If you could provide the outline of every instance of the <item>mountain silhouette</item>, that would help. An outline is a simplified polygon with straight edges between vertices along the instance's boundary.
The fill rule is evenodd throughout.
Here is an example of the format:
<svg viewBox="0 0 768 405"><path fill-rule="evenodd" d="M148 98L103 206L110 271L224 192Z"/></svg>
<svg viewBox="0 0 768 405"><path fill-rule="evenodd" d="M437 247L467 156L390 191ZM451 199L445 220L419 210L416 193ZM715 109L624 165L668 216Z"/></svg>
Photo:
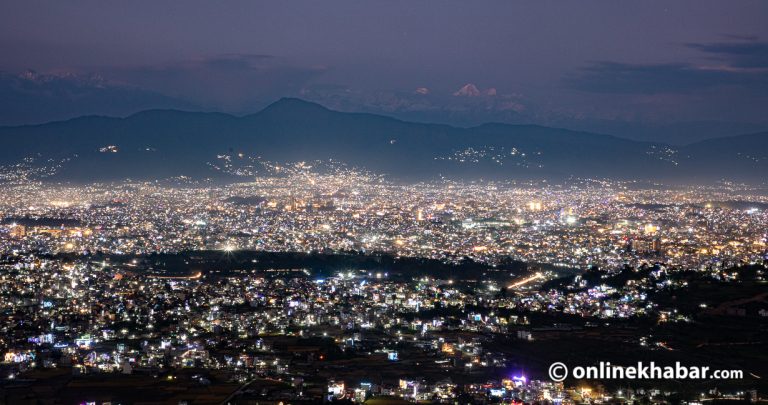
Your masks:
<svg viewBox="0 0 768 405"><path fill-rule="evenodd" d="M90 116L38 125L0 127L0 163L8 166L32 157L35 162L62 162L52 179L79 181L122 179L155 179L181 175L193 177L226 177L230 175L211 169L222 156L254 156L274 162L294 162L332 159L399 179L429 179L438 177L512 179L544 178L561 179L569 177L660 180L695 182L725 179L760 183L768 169L768 133L712 139L683 146L672 146L661 143L641 142L608 135L531 125L488 124L467 128L438 124L408 122L376 114L336 112L317 104L293 98L283 98L257 113L239 117L227 114L158 110L143 111L124 118Z"/></svg>

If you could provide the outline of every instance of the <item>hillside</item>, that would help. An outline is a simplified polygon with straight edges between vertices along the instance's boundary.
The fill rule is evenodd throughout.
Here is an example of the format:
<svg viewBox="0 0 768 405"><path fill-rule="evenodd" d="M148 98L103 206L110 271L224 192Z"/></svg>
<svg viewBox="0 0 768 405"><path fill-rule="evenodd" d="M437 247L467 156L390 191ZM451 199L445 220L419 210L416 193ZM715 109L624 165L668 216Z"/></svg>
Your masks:
<svg viewBox="0 0 768 405"><path fill-rule="evenodd" d="M298 99L281 99L258 113L240 117L225 114L154 110L141 112L125 118L91 116L33 126L0 127L0 163L7 165L31 158L36 165L59 165L52 179L78 181L126 179L155 179L183 175L194 177L231 177L232 173L255 173L254 161L292 162L330 159L402 179L429 179L440 175L469 178L566 178L571 176L686 181L709 181L723 178L742 181L761 181L768 168L768 133L713 139L679 147L658 143L640 142L607 135L530 125L486 124L469 128L408 122L373 114L336 112Z"/></svg>

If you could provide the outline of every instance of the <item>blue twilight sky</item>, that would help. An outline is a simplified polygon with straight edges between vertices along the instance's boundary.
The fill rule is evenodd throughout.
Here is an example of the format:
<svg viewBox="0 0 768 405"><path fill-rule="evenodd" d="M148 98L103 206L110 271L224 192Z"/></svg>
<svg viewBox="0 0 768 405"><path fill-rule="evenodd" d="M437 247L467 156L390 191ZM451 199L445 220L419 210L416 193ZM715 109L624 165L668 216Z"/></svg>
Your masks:
<svg viewBox="0 0 768 405"><path fill-rule="evenodd" d="M297 96L343 110L383 112L407 118L469 124L485 121L532 122L556 125L583 122L671 123L697 120L768 124L768 1L379 1L24 1L4 0L0 6L0 107L19 112L0 119L1 123L58 119L62 116L101 113L126 114L139 109L162 106L244 113L255 111L282 96ZM96 92L105 98L89 103Z"/></svg>

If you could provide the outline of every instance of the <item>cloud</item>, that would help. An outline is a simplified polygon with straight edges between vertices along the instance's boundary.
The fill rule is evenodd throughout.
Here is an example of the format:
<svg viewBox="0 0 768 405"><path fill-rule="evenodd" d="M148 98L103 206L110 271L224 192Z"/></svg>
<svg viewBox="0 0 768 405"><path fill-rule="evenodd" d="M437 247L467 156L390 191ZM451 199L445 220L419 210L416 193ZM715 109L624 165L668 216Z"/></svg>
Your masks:
<svg viewBox="0 0 768 405"><path fill-rule="evenodd" d="M755 41L759 40L759 37L755 35L751 35L731 34L724 34L726 35L722 35L722 37L729 40L748 41Z"/></svg>
<svg viewBox="0 0 768 405"><path fill-rule="evenodd" d="M581 70L575 77L566 78L566 82L572 87L583 91L601 93L629 93L646 94L669 93L685 93L723 84L727 81L732 81L728 73L716 70L702 69L686 64L666 64L644 65L630 64L611 62L599 62Z"/></svg>
<svg viewBox="0 0 768 405"><path fill-rule="evenodd" d="M104 76L140 87L147 88L213 108L236 112L247 112L281 97L299 94L302 88L327 70L327 66L314 66L293 64L271 55L251 54L227 54L159 66L143 66L128 68L107 68L101 72Z"/></svg>
<svg viewBox="0 0 768 405"><path fill-rule="evenodd" d="M700 51L705 55L707 60L716 60L717 64L674 63L654 64L633 64L603 61L594 63L565 78L566 85L577 90L595 93L651 94L690 94L725 87L746 95L753 95L768 89L768 42L742 41L734 43L686 43L686 47Z"/></svg>
<svg viewBox="0 0 768 405"><path fill-rule="evenodd" d="M113 83L97 74L78 74L70 72L44 73L28 70L18 74L0 73L0 103L3 107L0 111L0 125L13 125L37 123L71 118L86 114L117 116L125 116L142 110L156 108L167 108L191 110L200 109L196 105L151 91L135 87Z"/></svg>
<svg viewBox="0 0 768 405"><path fill-rule="evenodd" d="M749 69L768 69L768 42L752 41L733 43L693 43L687 44L687 47L700 51L707 54L712 58L720 61L731 67Z"/></svg>
<svg viewBox="0 0 768 405"><path fill-rule="evenodd" d="M197 64L209 67L210 68L217 68L234 70L249 69L261 69L275 59L273 55L255 54L242 54L232 53L230 54L224 54L202 59L196 62Z"/></svg>

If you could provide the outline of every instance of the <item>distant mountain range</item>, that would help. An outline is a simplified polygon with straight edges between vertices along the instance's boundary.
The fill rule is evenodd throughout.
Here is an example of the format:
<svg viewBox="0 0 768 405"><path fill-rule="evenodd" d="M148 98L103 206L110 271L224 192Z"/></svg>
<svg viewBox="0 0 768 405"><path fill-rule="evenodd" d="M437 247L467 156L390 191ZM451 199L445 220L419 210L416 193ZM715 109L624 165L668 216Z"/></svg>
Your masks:
<svg viewBox="0 0 768 405"><path fill-rule="evenodd" d="M163 108L191 110L201 109L194 104L158 93L132 86L115 84L95 74L85 76L69 74L52 75L38 73L34 71L26 71L17 75L0 72L0 125L18 125L67 119L83 115L83 111L103 115L120 116L148 109Z"/></svg>
<svg viewBox="0 0 768 405"><path fill-rule="evenodd" d="M149 110L123 118L89 116L39 125L0 127L0 165L23 163L27 166L50 165L48 169L40 171L53 180L82 181L132 179L158 179L184 175L199 178L229 178L259 174L268 167L255 162L337 161L400 179L427 179L436 177L514 179L542 178L563 179L571 177L655 180L681 182L708 182L721 179L764 183L768 167L768 132L712 139L681 146L636 141L607 135L530 125L487 124L466 128L437 124L414 123L374 114L337 112L300 99L284 98L255 114L239 117L218 113L185 112L173 110Z"/></svg>

